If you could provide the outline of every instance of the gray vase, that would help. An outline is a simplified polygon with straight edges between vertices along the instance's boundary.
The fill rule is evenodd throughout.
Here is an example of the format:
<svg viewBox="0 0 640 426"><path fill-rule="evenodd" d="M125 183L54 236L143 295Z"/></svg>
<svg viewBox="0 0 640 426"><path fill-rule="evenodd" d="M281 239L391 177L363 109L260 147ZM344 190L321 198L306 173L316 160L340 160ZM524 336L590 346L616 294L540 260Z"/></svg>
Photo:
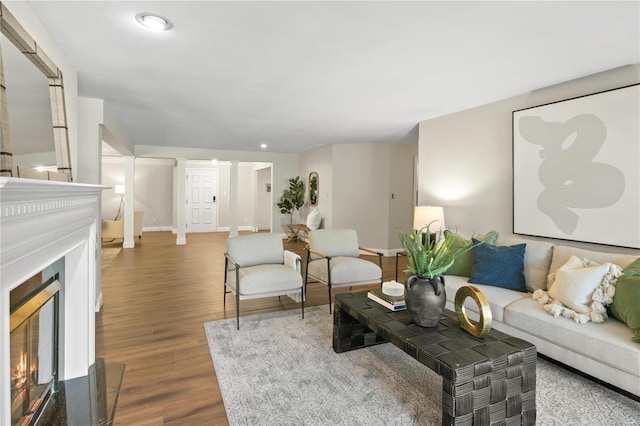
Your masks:
<svg viewBox="0 0 640 426"><path fill-rule="evenodd" d="M441 318L445 307L446 301L445 280L443 276L437 276L433 278L428 278L411 275L407 279L405 283L405 301L409 315L416 324L423 327L433 327L437 325Z"/></svg>

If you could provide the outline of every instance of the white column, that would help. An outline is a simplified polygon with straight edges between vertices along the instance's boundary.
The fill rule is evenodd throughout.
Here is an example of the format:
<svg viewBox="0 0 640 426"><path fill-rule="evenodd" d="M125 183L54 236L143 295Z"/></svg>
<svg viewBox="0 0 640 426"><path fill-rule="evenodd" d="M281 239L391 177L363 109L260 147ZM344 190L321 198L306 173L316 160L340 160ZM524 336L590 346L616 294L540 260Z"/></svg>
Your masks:
<svg viewBox="0 0 640 426"><path fill-rule="evenodd" d="M124 206L124 237L123 248L135 248L134 231L134 219L135 185L135 157L131 156L124 157L125 163L125 183Z"/></svg>
<svg viewBox="0 0 640 426"><path fill-rule="evenodd" d="M103 100L99 99L85 98L78 98L79 111L78 112L78 130L79 140L83 141L78 146L78 167L73 172L75 182L95 184L101 184L102 178L101 174L102 164L101 147L102 149L102 132L100 126L103 119Z"/></svg>
<svg viewBox="0 0 640 426"><path fill-rule="evenodd" d="M99 99L85 98L78 97L78 103L79 107L78 112L78 139L84 142L78 145L78 156L77 169L74 171L75 181L81 183L102 184L102 129L100 125L103 118L103 100ZM95 311L100 311L102 304L101 279L101 272L100 268L96 268L95 275L95 292L96 296ZM96 244L95 258L97 262L101 258L101 244ZM98 222L96 239L100 242L101 230L100 223ZM101 212L100 205L97 211Z"/></svg>
<svg viewBox="0 0 640 426"><path fill-rule="evenodd" d="M238 202L239 192L238 188L239 174L239 168L238 162L232 162L230 169L230 204L229 227L229 236L234 237L238 235Z"/></svg>
<svg viewBox="0 0 640 426"><path fill-rule="evenodd" d="M176 182L177 180L176 197L176 204L177 208L176 210L177 232L176 245L186 245L186 221L185 223L186 199L185 193L186 187L186 159L182 158L177 158L177 175Z"/></svg>

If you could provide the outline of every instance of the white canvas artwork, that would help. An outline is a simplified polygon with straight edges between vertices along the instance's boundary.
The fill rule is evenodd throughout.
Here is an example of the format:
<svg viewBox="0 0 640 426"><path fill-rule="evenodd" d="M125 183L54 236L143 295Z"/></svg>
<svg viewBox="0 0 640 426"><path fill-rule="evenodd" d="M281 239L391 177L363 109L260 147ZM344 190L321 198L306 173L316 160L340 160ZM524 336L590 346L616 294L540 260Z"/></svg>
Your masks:
<svg viewBox="0 0 640 426"><path fill-rule="evenodd" d="M640 248L640 84L621 88L513 112L513 165L514 233L635 248Z"/></svg>

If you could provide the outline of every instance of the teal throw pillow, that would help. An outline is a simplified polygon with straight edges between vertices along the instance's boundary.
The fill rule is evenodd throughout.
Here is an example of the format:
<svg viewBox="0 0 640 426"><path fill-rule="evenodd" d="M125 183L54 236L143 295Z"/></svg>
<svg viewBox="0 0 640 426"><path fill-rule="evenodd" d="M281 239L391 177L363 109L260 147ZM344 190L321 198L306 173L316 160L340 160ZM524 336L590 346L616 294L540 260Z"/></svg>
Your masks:
<svg viewBox="0 0 640 426"><path fill-rule="evenodd" d="M615 286L616 289L613 301L610 307L610 311L614 317L627 325L634 333L633 341L640 343L640 258L624 268L623 274L618 280Z"/></svg>
<svg viewBox="0 0 640 426"><path fill-rule="evenodd" d="M448 275L454 275L467 277L471 276L471 272L473 261L473 257L472 250L469 250L455 259L454 263L445 273ZM466 239L456 233L446 230L444 231L445 239L450 241L450 250L454 252L465 247L470 247L472 243L471 239ZM494 230L492 230L483 235L475 237L478 241L489 244L494 245L499 234Z"/></svg>
<svg viewBox="0 0 640 426"><path fill-rule="evenodd" d="M520 244L512 246L495 246L488 244L480 244L473 249L473 263L469 283L489 285L518 291L527 292L526 288L524 274L524 259L526 244ZM474 238L472 240L475 245L480 242Z"/></svg>

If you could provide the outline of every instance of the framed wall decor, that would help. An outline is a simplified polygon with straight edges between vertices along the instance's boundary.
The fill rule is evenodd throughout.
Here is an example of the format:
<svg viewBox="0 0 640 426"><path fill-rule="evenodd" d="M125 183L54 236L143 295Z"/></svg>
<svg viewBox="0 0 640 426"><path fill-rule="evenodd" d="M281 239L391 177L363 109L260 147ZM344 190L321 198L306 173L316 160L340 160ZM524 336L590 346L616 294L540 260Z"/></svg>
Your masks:
<svg viewBox="0 0 640 426"><path fill-rule="evenodd" d="M640 83L616 89L520 110L513 112L513 234L530 235L640 249Z"/></svg>

